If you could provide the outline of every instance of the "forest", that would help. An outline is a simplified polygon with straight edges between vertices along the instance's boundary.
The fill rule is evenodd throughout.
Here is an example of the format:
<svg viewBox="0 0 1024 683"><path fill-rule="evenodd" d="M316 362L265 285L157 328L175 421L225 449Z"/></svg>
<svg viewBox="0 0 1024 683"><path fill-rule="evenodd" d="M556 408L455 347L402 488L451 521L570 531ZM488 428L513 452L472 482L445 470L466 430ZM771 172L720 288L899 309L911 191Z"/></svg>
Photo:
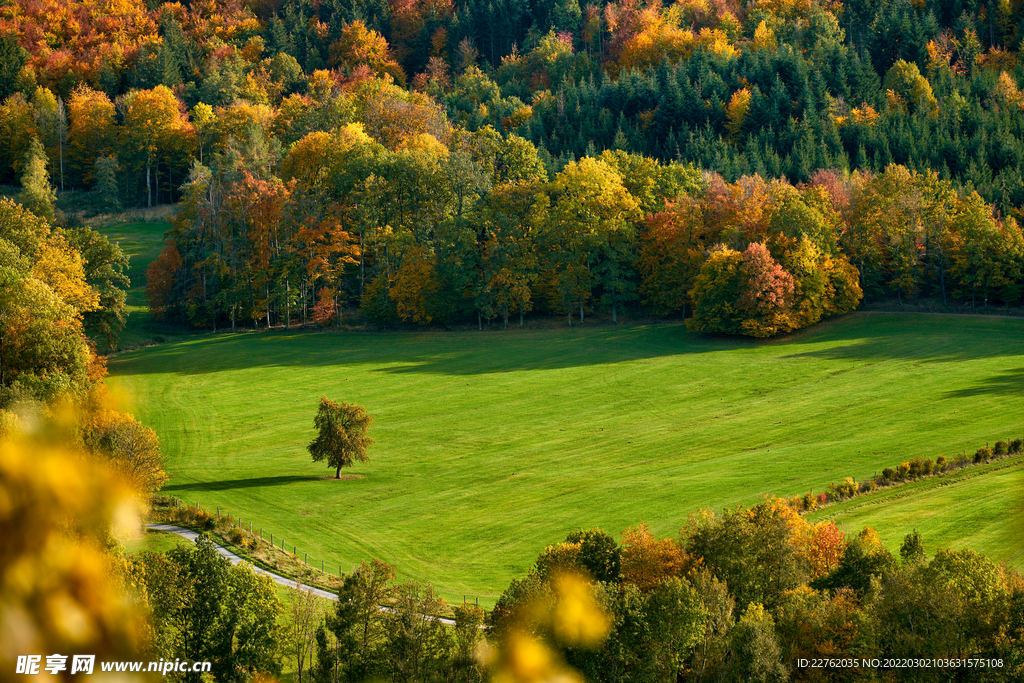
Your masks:
<svg viewBox="0 0 1024 683"><path fill-rule="evenodd" d="M288 2L277 3L19 4L0 9L3 63L0 173L9 182L45 183L65 191L74 210L111 211L125 205L179 204L167 248L148 276L153 314L201 328L339 324L354 307L372 324L515 323L531 312L582 320L596 312L616 320L624 307L653 315L688 317L694 330L771 337L853 309L863 300L929 298L977 305L1016 304L1022 293L1020 90L1016 53L1022 9L1014 4L877 2L609 3L500 4ZM48 187L34 191L48 217Z"/></svg>
<svg viewBox="0 0 1024 683"><path fill-rule="evenodd" d="M214 680L239 681L281 675L283 657L296 657L295 676L322 683L351 680L642 681L1014 681L1024 676L1024 578L971 549L927 549L918 533L908 533L896 557L869 527L850 537L830 521L808 522L814 496L681 515L679 534L661 539L639 522L616 539L601 529L571 529L503 592L491 614L457 607L454 629L431 617L445 607L429 585L397 581L394 567L366 561L344 577L336 605L292 613L296 634L276 628L283 611L272 586L245 566L228 568L205 537L194 548L129 556L115 538L118 525L138 525L147 499L168 481L156 433L134 418L109 388L103 346L115 350L126 320L127 256L87 222L132 207L174 206L162 251L146 271L146 293L153 318L196 331L341 327L355 319L373 326L507 328L546 316L567 326L639 316L683 320L691 333L771 338L853 311L866 302L931 302L1000 311L1024 298L1024 62L1024 3L1019 0L593 0L192 0L20 0L0 5L0 315L0 665L13 667L14 651L90 651L113 657L188 657L216 662ZM857 665L820 670L797 661L856 657ZM910 454L884 482L932 476L910 471ZM891 664L906 659L946 662L930 667Z"/></svg>

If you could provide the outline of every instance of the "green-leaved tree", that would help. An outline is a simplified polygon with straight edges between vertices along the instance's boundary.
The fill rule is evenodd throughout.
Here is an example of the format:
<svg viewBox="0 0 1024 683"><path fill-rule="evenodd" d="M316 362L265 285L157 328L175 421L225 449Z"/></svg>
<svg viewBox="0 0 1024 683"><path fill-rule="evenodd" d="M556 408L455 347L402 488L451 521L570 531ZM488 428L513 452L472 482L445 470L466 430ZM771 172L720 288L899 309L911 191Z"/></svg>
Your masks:
<svg viewBox="0 0 1024 683"><path fill-rule="evenodd" d="M367 448L375 441L366 435L373 420L360 405L344 403L338 404L322 396L314 423L319 433L317 437L309 444L308 449L314 462L326 460L329 466L336 468L336 478L340 478L341 467L350 467L356 459L365 462L369 460L366 454Z"/></svg>

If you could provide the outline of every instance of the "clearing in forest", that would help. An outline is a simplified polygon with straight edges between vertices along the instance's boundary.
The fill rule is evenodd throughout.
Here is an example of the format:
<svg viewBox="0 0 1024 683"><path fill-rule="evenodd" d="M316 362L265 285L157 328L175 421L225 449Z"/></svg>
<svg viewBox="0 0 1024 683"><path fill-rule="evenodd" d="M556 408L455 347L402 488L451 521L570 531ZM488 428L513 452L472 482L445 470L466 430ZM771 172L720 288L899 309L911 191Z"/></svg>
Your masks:
<svg viewBox="0 0 1024 683"><path fill-rule="evenodd" d="M522 575L542 548L577 527L600 526L615 535L643 519L658 535L673 535L697 508L754 504L765 492L792 496L853 475L859 480L914 456L952 456L1002 438L1024 436L1024 319L861 313L771 343L699 337L677 324L477 333L223 333L193 336L120 355L110 361L111 382L134 397L133 413L160 435L171 480L164 491L252 522L336 569L374 556L395 564L402 576L431 581L450 600L466 594L490 605L512 578ZM361 477L334 481L332 471L311 461L305 447L314 436L313 421L320 396L364 405L374 420L370 460L346 471ZM1006 542L981 534L971 546L1005 560ZM881 530L891 540L910 530Z"/></svg>

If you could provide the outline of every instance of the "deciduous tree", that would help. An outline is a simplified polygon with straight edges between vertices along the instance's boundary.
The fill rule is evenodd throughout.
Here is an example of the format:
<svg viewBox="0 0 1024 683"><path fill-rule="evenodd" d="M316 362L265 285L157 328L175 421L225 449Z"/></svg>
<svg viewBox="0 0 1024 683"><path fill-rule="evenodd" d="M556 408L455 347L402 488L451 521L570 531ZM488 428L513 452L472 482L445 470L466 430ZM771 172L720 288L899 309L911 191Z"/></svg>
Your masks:
<svg viewBox="0 0 1024 683"><path fill-rule="evenodd" d="M336 478L340 478L341 467L349 467L357 460L364 462L368 461L366 450L374 441L366 435L373 420L360 405L344 403L338 404L322 396L314 423L319 435L309 444L308 449L314 462L326 461L330 467L336 468Z"/></svg>

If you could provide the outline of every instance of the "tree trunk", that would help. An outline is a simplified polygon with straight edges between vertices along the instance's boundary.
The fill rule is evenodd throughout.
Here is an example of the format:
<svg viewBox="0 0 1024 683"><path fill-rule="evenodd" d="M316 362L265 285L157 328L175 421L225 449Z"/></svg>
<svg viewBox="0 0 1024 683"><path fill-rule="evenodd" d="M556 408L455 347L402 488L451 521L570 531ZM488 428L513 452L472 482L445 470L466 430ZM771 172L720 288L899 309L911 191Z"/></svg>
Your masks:
<svg viewBox="0 0 1024 683"><path fill-rule="evenodd" d="M286 277L286 330L290 330L290 282Z"/></svg>
<svg viewBox="0 0 1024 683"><path fill-rule="evenodd" d="M943 301L943 305L946 306L947 304L946 291L944 279L944 253L940 247L939 253L940 259L940 283L942 291Z"/></svg>
<svg viewBox="0 0 1024 683"><path fill-rule="evenodd" d="M478 309L478 330L482 332L482 316L480 311Z"/></svg>
<svg viewBox="0 0 1024 683"><path fill-rule="evenodd" d="M147 156L146 180L147 184L147 206L151 208L152 206L151 176L151 162Z"/></svg>
<svg viewBox="0 0 1024 683"><path fill-rule="evenodd" d="M338 466L336 472L336 479L340 479L340 472L341 466Z"/></svg>
<svg viewBox="0 0 1024 683"><path fill-rule="evenodd" d="M64 191L63 149L64 141L66 134L67 121L66 116L66 109L62 98L58 96L57 100L58 110L57 108L58 123L58 139L60 163L60 176L61 190Z"/></svg>

